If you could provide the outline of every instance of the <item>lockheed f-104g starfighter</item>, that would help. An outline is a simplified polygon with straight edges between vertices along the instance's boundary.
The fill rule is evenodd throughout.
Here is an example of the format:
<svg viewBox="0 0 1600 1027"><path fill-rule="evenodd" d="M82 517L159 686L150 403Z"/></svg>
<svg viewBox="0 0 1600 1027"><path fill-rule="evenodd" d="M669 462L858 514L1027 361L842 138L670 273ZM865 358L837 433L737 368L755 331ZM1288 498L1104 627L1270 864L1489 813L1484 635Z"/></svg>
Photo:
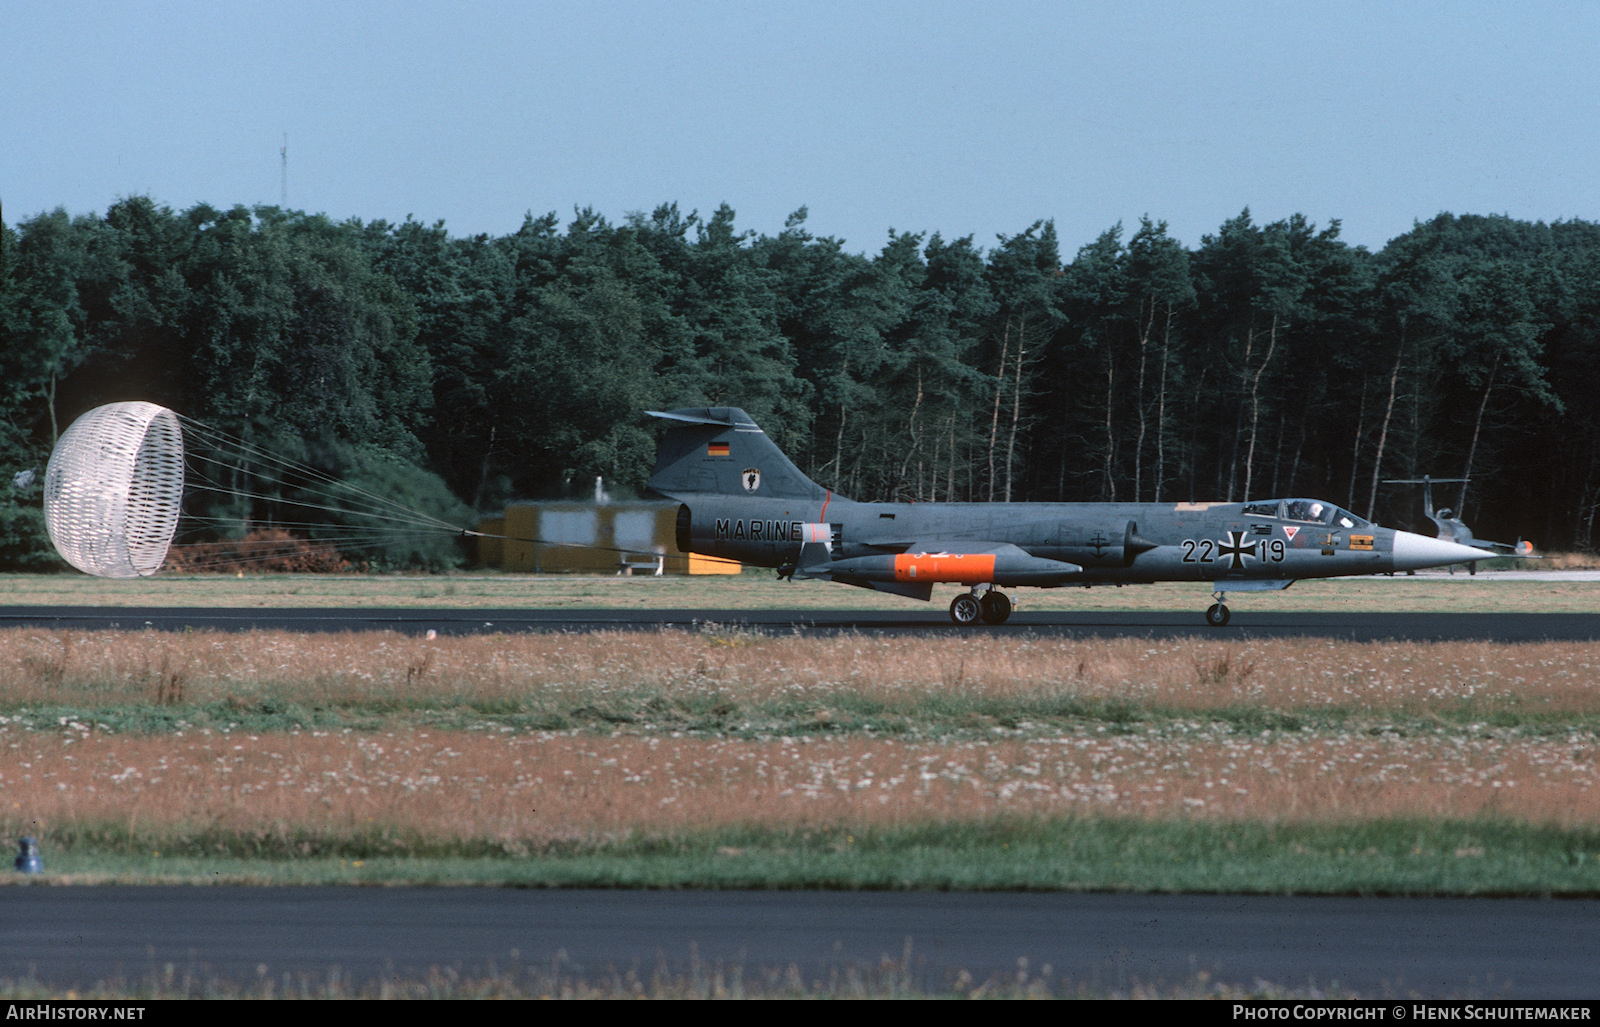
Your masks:
<svg viewBox="0 0 1600 1027"><path fill-rule="evenodd" d="M1139 503L891 503L851 501L809 480L743 410L726 406L649 413L669 421L648 486L679 503L675 534L679 550L778 569L780 576L840 582L927 601L937 583L966 586L950 604L950 616L957 625L1005 622L1014 605L1001 588L1113 585L1173 581L1208 582L1214 587L1206 621L1219 628L1229 622L1226 593L1281 590L1299 579L1390 573L1487 559L1492 553L1453 541L1382 527L1324 500L1291 497L1233 502Z"/></svg>

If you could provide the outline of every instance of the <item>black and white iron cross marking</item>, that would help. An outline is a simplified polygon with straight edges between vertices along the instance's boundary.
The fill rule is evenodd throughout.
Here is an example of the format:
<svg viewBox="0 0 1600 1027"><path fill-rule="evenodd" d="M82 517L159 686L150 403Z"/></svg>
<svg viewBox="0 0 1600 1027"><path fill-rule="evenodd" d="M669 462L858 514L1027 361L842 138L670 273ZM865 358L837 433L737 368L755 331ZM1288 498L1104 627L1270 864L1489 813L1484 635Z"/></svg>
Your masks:
<svg viewBox="0 0 1600 1027"><path fill-rule="evenodd" d="M1243 544L1247 533L1240 531L1229 531L1229 539L1226 544L1219 539L1218 550L1218 557L1232 557L1230 571L1241 571L1245 569L1244 556L1258 558L1258 542L1252 542L1248 545Z"/></svg>

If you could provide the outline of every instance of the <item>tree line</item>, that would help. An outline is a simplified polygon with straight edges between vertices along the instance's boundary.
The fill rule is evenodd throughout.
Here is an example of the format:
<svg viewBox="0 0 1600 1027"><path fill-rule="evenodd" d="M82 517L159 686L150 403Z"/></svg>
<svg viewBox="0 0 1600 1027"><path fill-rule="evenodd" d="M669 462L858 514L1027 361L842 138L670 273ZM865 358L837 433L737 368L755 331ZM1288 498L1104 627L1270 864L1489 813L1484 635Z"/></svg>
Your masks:
<svg viewBox="0 0 1600 1027"><path fill-rule="evenodd" d="M857 499L1182 501L1316 495L1387 523L1429 530L1414 490L1383 479L1427 475L1472 479L1436 496L1487 537L1534 537L1542 546L1592 548L1600 491L1600 223L1439 214L1373 253L1300 216L1260 225L1247 210L1187 249L1158 220L1114 227L1067 256L1049 220L980 248L968 237L892 232L876 255L850 253L840 239L810 235L802 207L776 236L740 230L726 205L705 217L670 204L614 222L592 210L532 217L507 236L453 237L442 224L342 221L268 206L174 210L137 195L90 216L52 210L0 231L0 564L47 565L36 497L10 475L42 466L58 433L81 411L111 400L141 398L330 468L385 464L414 491L419 474L480 511L516 498L590 495L598 475L617 496L641 490L653 464L656 430L641 411L703 405L743 406L813 478Z"/></svg>

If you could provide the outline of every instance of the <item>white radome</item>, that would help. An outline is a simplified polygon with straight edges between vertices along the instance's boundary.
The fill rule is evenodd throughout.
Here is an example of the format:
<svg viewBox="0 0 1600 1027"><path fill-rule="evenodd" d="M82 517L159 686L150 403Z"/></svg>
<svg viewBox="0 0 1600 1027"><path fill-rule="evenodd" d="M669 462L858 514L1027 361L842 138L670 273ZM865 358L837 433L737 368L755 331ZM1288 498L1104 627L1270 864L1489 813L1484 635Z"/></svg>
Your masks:
<svg viewBox="0 0 1600 1027"><path fill-rule="evenodd" d="M69 564L91 575L112 578L130 578L154 575L164 562L180 516L184 476L184 448L178 416L169 409L146 402L121 402L98 407L79 417L61 436L46 468L43 505L47 529L58 552Z"/></svg>

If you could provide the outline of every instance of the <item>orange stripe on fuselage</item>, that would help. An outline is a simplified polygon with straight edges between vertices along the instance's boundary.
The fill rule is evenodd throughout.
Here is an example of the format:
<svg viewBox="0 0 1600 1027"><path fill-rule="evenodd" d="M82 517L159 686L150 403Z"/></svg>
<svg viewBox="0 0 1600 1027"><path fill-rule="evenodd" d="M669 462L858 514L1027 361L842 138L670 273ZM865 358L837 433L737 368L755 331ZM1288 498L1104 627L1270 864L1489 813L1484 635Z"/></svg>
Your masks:
<svg viewBox="0 0 1600 1027"><path fill-rule="evenodd" d="M896 581L933 582L955 582L965 584L978 584L993 581L996 557L992 554L968 555L944 553L897 554L894 565Z"/></svg>

